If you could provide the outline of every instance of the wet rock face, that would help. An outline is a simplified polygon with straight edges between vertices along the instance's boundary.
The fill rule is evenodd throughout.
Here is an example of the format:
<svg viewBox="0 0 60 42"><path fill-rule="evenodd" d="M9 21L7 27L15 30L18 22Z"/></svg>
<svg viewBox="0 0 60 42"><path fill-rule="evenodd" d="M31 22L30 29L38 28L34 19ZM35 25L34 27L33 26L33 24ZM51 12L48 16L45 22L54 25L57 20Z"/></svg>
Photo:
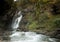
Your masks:
<svg viewBox="0 0 60 42"><path fill-rule="evenodd" d="M11 6L4 0L0 0L0 23L1 25L0 26L3 27L7 19L7 14L5 12L10 9ZM1 18L2 18L2 19L1 20ZM4 21L5 21L5 22L4 23Z"/></svg>
<svg viewBox="0 0 60 42"><path fill-rule="evenodd" d="M7 10L8 10L12 7L4 0L0 0L0 16L5 14L2 14Z"/></svg>
<svg viewBox="0 0 60 42"><path fill-rule="evenodd" d="M9 24L10 24L14 14L15 14L16 11L15 10L17 9L13 8L12 4L8 3L10 2L10 0L9 1L9 2L5 0L0 0L0 27L4 29L5 29L5 26L7 30ZM12 3L13 2L11 2L11 3ZM13 5L14 5L14 4L13 3Z"/></svg>
<svg viewBox="0 0 60 42"><path fill-rule="evenodd" d="M53 11L52 9L53 16L54 15L60 14L60 10L59 6L60 8L60 3L53 5L52 7Z"/></svg>

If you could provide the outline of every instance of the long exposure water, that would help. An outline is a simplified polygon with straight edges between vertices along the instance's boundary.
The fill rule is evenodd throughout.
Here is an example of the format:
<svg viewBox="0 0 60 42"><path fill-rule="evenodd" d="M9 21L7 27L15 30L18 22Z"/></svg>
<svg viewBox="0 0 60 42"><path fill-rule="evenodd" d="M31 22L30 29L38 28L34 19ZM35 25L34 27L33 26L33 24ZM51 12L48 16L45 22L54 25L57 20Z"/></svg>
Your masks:
<svg viewBox="0 0 60 42"><path fill-rule="evenodd" d="M21 10L18 14L18 17L15 16L12 21L12 26L11 26L14 32L13 33L13 34L9 36L11 38L9 42L55 42L57 41L53 38L50 38L47 36L41 34L37 34L34 32L22 32L16 31L19 26L19 24L23 16L22 17Z"/></svg>
<svg viewBox="0 0 60 42"><path fill-rule="evenodd" d="M11 39L10 42L56 42L55 39L47 37L47 36L41 34L37 34L34 32L17 32L13 33L11 36L10 34Z"/></svg>
<svg viewBox="0 0 60 42"><path fill-rule="evenodd" d="M22 11L18 12L17 16L13 16L15 17L13 18L11 27L14 31L15 30L19 27L19 24L22 18L21 12Z"/></svg>

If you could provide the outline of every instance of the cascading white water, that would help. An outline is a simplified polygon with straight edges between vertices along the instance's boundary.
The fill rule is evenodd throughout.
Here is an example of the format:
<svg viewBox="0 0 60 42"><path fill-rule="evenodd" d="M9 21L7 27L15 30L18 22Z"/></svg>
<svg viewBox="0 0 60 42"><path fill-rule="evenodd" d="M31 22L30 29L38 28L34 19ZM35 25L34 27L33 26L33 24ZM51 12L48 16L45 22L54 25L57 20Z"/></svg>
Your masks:
<svg viewBox="0 0 60 42"><path fill-rule="evenodd" d="M46 36L41 34L37 34L34 32L16 32L9 37L11 37L11 41L9 42L57 42L55 40Z"/></svg>
<svg viewBox="0 0 60 42"><path fill-rule="evenodd" d="M57 42L55 40L46 36L41 34L37 34L34 32L20 32L16 31L11 35L10 36L11 39L10 42ZM22 17L21 10L18 14L18 17L15 16L13 19L12 24L12 29L14 30L18 28L19 26L20 20L21 22Z"/></svg>
<svg viewBox="0 0 60 42"><path fill-rule="evenodd" d="M21 22L22 16L21 11L19 11L17 15L17 16L14 17L12 23L12 27L11 25L12 29L16 30L19 26L20 20Z"/></svg>

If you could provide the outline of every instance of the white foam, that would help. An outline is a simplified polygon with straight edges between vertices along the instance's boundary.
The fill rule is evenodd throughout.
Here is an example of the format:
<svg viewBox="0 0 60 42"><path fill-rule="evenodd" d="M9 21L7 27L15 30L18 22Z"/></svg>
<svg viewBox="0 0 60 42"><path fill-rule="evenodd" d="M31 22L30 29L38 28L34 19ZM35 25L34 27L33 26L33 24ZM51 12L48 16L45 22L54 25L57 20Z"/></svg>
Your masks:
<svg viewBox="0 0 60 42"><path fill-rule="evenodd" d="M56 42L54 41L49 41L49 37L48 39L47 36L39 34L37 34L33 32L17 32L13 33L11 36L10 34L11 41L9 42ZM52 40L53 40L53 39L52 38Z"/></svg>

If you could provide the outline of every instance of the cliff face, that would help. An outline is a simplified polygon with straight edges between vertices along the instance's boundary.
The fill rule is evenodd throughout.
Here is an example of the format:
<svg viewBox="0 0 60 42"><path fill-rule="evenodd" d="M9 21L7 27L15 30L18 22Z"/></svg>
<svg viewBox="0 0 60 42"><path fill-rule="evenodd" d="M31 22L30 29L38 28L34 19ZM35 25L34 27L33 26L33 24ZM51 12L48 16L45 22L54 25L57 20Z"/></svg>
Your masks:
<svg viewBox="0 0 60 42"><path fill-rule="evenodd" d="M33 3L31 0L26 2L25 4L23 4L21 8L22 8L23 18L20 24L20 30L22 30L22 31L33 31L38 33L40 33L45 35L48 35L52 37L60 38L59 34L60 35L60 16L59 16L60 15L60 8L59 7L60 7L60 4L59 1L56 0L53 0L53 1L52 0L47 0L45 1L43 0L43 1L41 0L41 1L37 0L37 1L35 0ZM35 1L36 1L36 2ZM28 3L28 4L27 4ZM23 7L23 8L22 8Z"/></svg>
<svg viewBox="0 0 60 42"><path fill-rule="evenodd" d="M12 0L11 1L8 1L8 0L5 1L2 1L3 3L2 2L0 8L1 8L1 12L0 12L0 19L1 19L0 21L0 27L3 28L6 30L7 29L8 30L7 28L8 28L9 25L11 23L12 19L16 12L18 12L19 10L22 11L23 18L22 21L21 21L20 26L19 28L21 31L34 31L34 32L40 33L45 35L48 35L52 37L55 37L60 39L60 8L59 8L60 7L60 1L59 0L20 0L16 2L13 2ZM2 4L4 5L2 6ZM6 9L5 7L7 7ZM4 10L2 11L2 10ZM1 1L0 1L1 2ZM11 3L12 2L12 3ZM4 3L4 4L3 3ZM5 5L6 4L6 5ZM2 19L1 18L2 18ZM7 25L8 25L8 26Z"/></svg>

